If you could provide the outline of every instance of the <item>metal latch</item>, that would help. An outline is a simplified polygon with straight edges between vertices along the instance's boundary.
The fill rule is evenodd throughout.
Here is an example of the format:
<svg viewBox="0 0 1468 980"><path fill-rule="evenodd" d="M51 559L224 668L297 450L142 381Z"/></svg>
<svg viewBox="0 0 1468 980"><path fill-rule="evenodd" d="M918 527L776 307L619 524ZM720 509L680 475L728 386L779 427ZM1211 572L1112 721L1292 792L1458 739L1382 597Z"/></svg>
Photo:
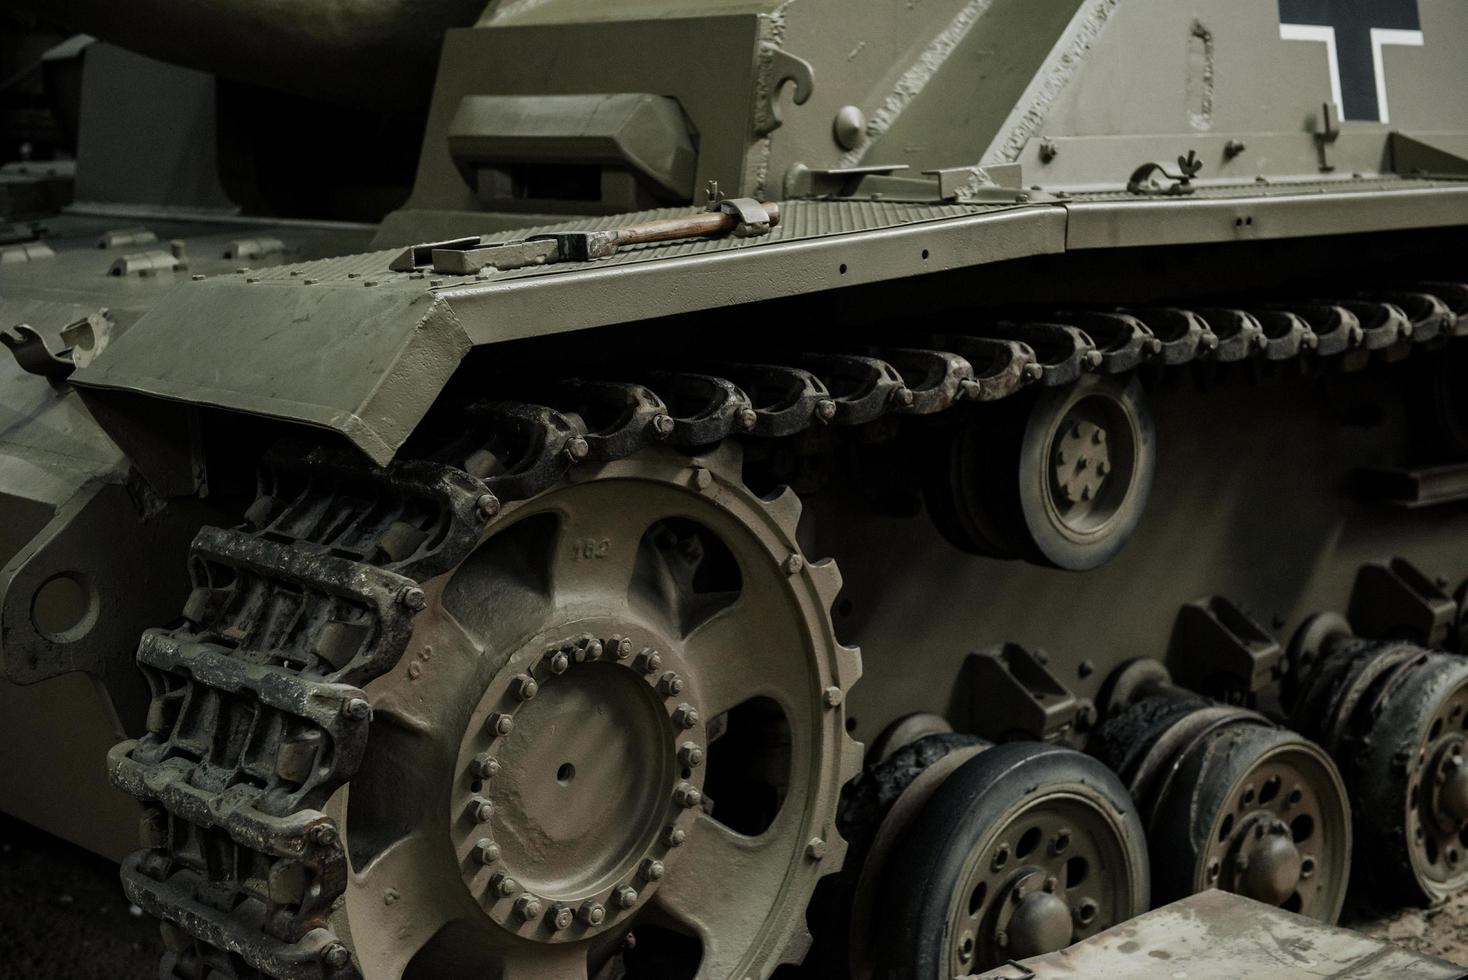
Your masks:
<svg viewBox="0 0 1468 980"><path fill-rule="evenodd" d="M1203 168L1203 162L1199 160L1195 150L1189 150L1188 154L1177 159L1180 173L1169 173L1163 164L1151 162L1142 165L1134 171L1127 185L1128 192L1133 194L1163 196L1180 196L1193 194L1196 189L1192 183ZM1173 182L1166 185L1160 178Z"/></svg>
<svg viewBox="0 0 1468 980"><path fill-rule="evenodd" d="M53 351L42 334L29 324L21 323L8 330L0 330L0 341L12 354L21 368L27 372L45 377L54 383L62 382L79 367L85 367L108 345L113 322L107 310L103 309L63 327L59 333L61 340L66 346Z"/></svg>

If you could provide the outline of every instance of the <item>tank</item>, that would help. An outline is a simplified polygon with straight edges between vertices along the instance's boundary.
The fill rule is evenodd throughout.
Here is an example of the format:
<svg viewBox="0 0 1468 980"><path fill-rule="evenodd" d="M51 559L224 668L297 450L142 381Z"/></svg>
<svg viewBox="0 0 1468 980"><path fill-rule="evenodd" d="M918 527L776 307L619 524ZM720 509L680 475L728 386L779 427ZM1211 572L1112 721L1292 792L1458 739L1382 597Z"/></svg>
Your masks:
<svg viewBox="0 0 1468 980"><path fill-rule="evenodd" d="M1277 968L1250 928L1326 929L1351 899L1430 907L1468 888L1468 631L1464 618L1468 500L1468 183L1468 9L1447 0L1193 0L643 0L307 5L267 18L252 3L113 8L76 0L46 14L88 31L42 59L51 92L78 91L75 167L29 159L4 174L9 241L0 248L0 408L0 720L4 810L117 860L126 897L162 923L164 976L344 980L481 975L507 979L967 978L1028 960L1037 976L1132 930L1163 943L1176 922L1216 915L1220 976ZM1334 931L1310 934L1344 958L1371 951ZM1125 924L1176 900L1203 911Z"/></svg>

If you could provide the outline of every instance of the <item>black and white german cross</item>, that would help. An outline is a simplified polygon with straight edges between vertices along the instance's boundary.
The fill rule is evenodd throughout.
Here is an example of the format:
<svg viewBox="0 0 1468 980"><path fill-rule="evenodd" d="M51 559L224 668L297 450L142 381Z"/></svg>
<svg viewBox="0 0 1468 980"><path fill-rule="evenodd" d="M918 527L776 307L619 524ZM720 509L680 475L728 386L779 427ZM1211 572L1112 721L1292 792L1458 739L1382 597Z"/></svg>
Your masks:
<svg viewBox="0 0 1468 980"><path fill-rule="evenodd" d="M1332 93L1343 119L1389 122L1383 50L1386 45L1420 46L1424 43L1417 0L1279 0L1282 39L1326 43L1332 79Z"/></svg>

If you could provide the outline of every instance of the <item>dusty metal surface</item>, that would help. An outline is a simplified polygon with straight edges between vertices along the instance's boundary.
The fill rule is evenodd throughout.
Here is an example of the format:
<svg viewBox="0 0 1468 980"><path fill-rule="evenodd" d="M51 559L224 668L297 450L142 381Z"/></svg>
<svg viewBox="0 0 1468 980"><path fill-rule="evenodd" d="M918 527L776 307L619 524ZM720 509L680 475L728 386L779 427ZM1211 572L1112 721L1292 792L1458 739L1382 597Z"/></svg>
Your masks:
<svg viewBox="0 0 1468 980"><path fill-rule="evenodd" d="M1465 975L1464 968L1346 930L1332 927L1225 892L1207 891L1146 914L1068 949L979 974L982 980L1048 980L1052 978L1119 976L1147 980L1301 977L1339 978L1400 977L1415 980L1455 980Z"/></svg>

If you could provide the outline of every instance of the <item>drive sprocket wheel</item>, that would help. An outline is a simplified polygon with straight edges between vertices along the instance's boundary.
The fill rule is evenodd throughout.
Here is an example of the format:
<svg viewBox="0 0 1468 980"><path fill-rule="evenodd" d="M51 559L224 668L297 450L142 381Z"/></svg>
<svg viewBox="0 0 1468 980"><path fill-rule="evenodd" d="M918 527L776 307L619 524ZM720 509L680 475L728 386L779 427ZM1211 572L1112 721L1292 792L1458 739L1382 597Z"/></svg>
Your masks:
<svg viewBox="0 0 1468 980"><path fill-rule="evenodd" d="M806 952L805 907L820 877L838 870L846 847L834 827L839 789L860 767L860 748L845 732L844 697L860 671L859 653L835 639L829 609L841 582L833 563L807 563L794 539L800 504L792 492L762 500L741 483L737 447L725 447L705 458L651 452L578 474L572 482L502 512L475 551L453 571L423 584L427 602L400 664L368 688L375 714L367 758L345 797L335 800L352 867L344 912L353 947L368 979L469 974L559 980L607 975L760 979Z"/></svg>

